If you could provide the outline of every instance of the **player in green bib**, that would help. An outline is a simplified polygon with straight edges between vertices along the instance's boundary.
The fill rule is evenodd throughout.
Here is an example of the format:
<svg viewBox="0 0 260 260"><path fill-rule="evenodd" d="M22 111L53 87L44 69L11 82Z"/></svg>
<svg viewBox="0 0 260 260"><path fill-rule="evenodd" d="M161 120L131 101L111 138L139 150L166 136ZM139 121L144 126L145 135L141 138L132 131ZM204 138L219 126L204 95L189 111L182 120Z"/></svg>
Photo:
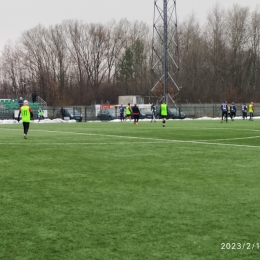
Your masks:
<svg viewBox="0 0 260 260"><path fill-rule="evenodd" d="M131 123L131 118L132 110L129 102L128 105L126 107L126 115L125 122L128 118L129 119Z"/></svg>
<svg viewBox="0 0 260 260"><path fill-rule="evenodd" d="M160 113L162 120L162 124L164 128L165 126L166 120L168 113L168 109L166 103L165 105L165 101L162 101L162 103L160 107Z"/></svg>
<svg viewBox="0 0 260 260"><path fill-rule="evenodd" d="M248 120L253 121L254 106L254 104L255 103L251 102L248 107L249 107L249 111L250 119Z"/></svg>
<svg viewBox="0 0 260 260"><path fill-rule="evenodd" d="M22 107L20 107L18 117L18 123L20 120L20 116L21 114L23 125L24 135L24 139L27 139L27 134L29 129L31 117L33 117L33 113L31 108L29 106L29 102L26 100L25 100Z"/></svg>
<svg viewBox="0 0 260 260"><path fill-rule="evenodd" d="M38 117L39 121L37 122L40 122L40 120L44 119L44 111L40 108L42 107L39 107L38 112Z"/></svg>

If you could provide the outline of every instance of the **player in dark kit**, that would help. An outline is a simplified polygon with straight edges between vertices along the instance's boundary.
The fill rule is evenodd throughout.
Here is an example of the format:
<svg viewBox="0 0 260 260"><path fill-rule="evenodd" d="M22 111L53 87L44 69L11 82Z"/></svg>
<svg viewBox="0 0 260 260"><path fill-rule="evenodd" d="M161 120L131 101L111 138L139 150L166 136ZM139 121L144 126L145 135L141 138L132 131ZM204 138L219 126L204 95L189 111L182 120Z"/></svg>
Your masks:
<svg viewBox="0 0 260 260"><path fill-rule="evenodd" d="M222 117L221 124L223 121L224 116L227 123L228 120L228 116L227 114L228 112L228 108L227 101L223 102L221 105Z"/></svg>
<svg viewBox="0 0 260 260"><path fill-rule="evenodd" d="M120 118L121 122L124 121L124 108L122 104L121 104L120 108L119 106Z"/></svg>
<svg viewBox="0 0 260 260"><path fill-rule="evenodd" d="M247 119L247 107L245 103L243 103L241 108L242 110L242 116L243 120L246 119Z"/></svg>
<svg viewBox="0 0 260 260"><path fill-rule="evenodd" d="M234 121L234 117L236 116L236 107L233 101L232 104L230 106L230 112L231 120Z"/></svg>
<svg viewBox="0 0 260 260"><path fill-rule="evenodd" d="M155 123L156 121L156 107L153 102L151 106L152 117L150 122L154 121Z"/></svg>
<svg viewBox="0 0 260 260"><path fill-rule="evenodd" d="M136 104L135 104L133 108L132 107L132 111L134 118L134 124L137 125L138 125L139 118L140 112L140 111Z"/></svg>

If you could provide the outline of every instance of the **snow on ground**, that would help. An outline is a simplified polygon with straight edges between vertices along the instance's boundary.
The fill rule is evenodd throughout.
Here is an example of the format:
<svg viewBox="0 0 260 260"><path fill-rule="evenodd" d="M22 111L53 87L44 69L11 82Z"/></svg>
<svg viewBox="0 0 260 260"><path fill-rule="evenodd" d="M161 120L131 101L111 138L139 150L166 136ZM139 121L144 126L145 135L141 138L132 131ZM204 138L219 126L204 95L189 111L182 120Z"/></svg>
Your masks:
<svg viewBox="0 0 260 260"><path fill-rule="evenodd" d="M40 123L40 124L45 123L75 123L78 121L74 120L64 120L57 118L59 119L52 119L54 120L49 119L45 119L40 121L38 119L32 120L31 119L31 123ZM194 119L193 118L177 119L169 119L169 121L176 120L180 121L185 120L185 121L190 120L221 120L221 118L219 117L214 118L208 117L200 117L202 118L198 118ZM21 124L22 122L23 121L18 122L17 120L9 119L3 119L5 120L0 120L0 124ZM108 121L111 122L121 122L120 119L115 119L117 120ZM150 119L142 119L138 121L140 122L145 121L150 121ZM235 120L242 120L242 117L236 117ZM89 122L105 122L103 121L86 121ZM260 119L260 117L255 117L252 119ZM162 121L158 119L157 121ZM133 118L132 121L130 122L133 122ZM248 116L248 118L247 121L249 118ZM129 122L131 121L126 121ZM229 120L230 122L230 119Z"/></svg>

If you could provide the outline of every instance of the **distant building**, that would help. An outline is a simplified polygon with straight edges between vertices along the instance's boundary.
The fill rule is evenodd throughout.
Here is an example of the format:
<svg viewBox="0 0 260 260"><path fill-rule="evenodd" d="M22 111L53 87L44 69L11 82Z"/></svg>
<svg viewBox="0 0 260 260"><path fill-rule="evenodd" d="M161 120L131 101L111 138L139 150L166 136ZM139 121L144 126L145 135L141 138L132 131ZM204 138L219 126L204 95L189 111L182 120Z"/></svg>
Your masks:
<svg viewBox="0 0 260 260"><path fill-rule="evenodd" d="M129 103L132 105L137 104L144 104L144 97L140 95L129 95L125 96L119 96L118 99L118 104L122 104L125 105Z"/></svg>

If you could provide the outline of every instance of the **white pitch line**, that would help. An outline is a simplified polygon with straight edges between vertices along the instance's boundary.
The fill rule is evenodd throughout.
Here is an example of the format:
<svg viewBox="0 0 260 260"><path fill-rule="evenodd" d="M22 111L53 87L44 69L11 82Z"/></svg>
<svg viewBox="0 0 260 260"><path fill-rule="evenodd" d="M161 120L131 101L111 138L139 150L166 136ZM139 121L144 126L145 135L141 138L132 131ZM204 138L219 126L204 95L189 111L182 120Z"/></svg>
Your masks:
<svg viewBox="0 0 260 260"><path fill-rule="evenodd" d="M200 129L206 130L210 130L208 129L215 130L228 130L239 131L243 131L243 132L245 131L260 132L260 130L254 129L241 129L227 128L221 127L217 128L213 127L189 127L189 128L177 126L172 126L172 125L169 127L166 128L177 129L183 129L192 131L197 130L202 130ZM69 129L86 130L93 130L93 128L71 128Z"/></svg>
<svg viewBox="0 0 260 260"><path fill-rule="evenodd" d="M242 145L231 144L215 143L210 142L190 141L176 140L160 139L154 139L159 141L149 142L139 142L141 141L136 142L132 142L130 143L138 144L163 144L165 145L170 143L188 143L195 144L210 145L225 146L234 147L251 148L255 148L259 149L260 147L260 146ZM44 142L46 143L33 143L34 146L35 145L112 145L124 145L129 144L129 142L114 142L108 143L110 142L96 143L70 143L48 143ZM12 143L8 142L4 143L5 142L0 143L0 145L24 145L29 144L31 147L32 143L31 143L27 141L23 141L25 142L17 143ZM127 138L129 137L124 137ZM142 139L144 138L139 138Z"/></svg>
<svg viewBox="0 0 260 260"><path fill-rule="evenodd" d="M244 137L238 138L234 138L220 139L215 139L211 141L227 141L238 140L249 139L260 138L260 136L251 136L249 137ZM206 141L206 142L210 140L196 140L202 142Z"/></svg>
<svg viewBox="0 0 260 260"><path fill-rule="evenodd" d="M110 135L99 134L85 133L66 132L60 131L40 130L33 130L31 131L36 131L52 133L67 134L93 136L111 137L118 138L138 139L139 140L150 140L155 143L161 142L162 143L166 144L167 142L176 143L190 143L194 144L213 145L224 146L235 147L254 148L260 149L260 146L242 145L230 144L216 143L204 141L182 140L161 139L155 138L136 137L130 136ZM75 143L76 146L76 144L78 145L82 143ZM121 143L123 142L117 142L119 143L114 143L116 144ZM127 144L127 142L124 143ZM148 142L143 142L146 143Z"/></svg>
<svg viewBox="0 0 260 260"><path fill-rule="evenodd" d="M97 134L87 133L79 133L69 132L51 131L46 131L49 132L65 133L74 134L91 135L97 136L112 137L137 139L148 140L158 141L178 142L182 142L199 143L205 143L212 144L214 143L209 143L208 140L198 140L194 141L190 140L182 141L184 140L176 140L166 139L148 138L138 137L124 136L116 135L118 136L112 135ZM243 138L235 138L231 139L221 139L211 140L214 141L223 141L230 140L228 141L239 139L245 139ZM44 131L45 133L45 130L34 130L37 131ZM247 146L250 147L259 147L257 146ZM247 137L250 138L255 138L255 137ZM259 138L260 136L257 136L256 138ZM218 144L217 142L216 144ZM223 145L225 145L224 143ZM240 146L239 144L238 146Z"/></svg>
<svg viewBox="0 0 260 260"><path fill-rule="evenodd" d="M98 143L89 142L71 143L73 142L59 143L55 143L53 142L49 143L43 142L45 143L35 143L34 141L33 145L53 145L125 145L130 143L128 142L101 142L103 143L98 142ZM5 142L0 143L0 145L24 145L28 144L28 145L32 146L32 143L28 142L28 139L24 141L19 143L7 143L9 142L3 143ZM131 144L146 144L165 143L163 142L158 142L160 141L154 142L143 142L137 141L139 142L131 142Z"/></svg>
<svg viewBox="0 0 260 260"><path fill-rule="evenodd" d="M218 130L225 130L240 131L244 131L242 132L246 131L259 132L260 132L260 130L256 129L241 129L227 128L216 128L211 127L207 128L195 128L196 129L204 129L209 130L207 129ZM194 129L194 128L190 128L193 129Z"/></svg>
<svg viewBox="0 0 260 260"><path fill-rule="evenodd" d="M191 141L183 140L178 140L164 139L156 138L140 137L132 136L112 135L99 134L87 133L81 133L69 132L44 130L38 130L34 129L30 131L32 131L52 133L67 134L81 135L94 136L110 137L119 138L139 139L140 140L150 140L153 142L157 141L156 143L160 142L167 143L165 142L180 143L185 143L200 144L211 145L226 146L239 147L256 148L260 148L260 146L246 145L232 144L214 143L206 141L201 140L195 141L189 140ZM4 129L7 130L17 130L22 131L19 129ZM230 141L234 139L223 139L223 141L229 140ZM214 141L216 140L211 140ZM143 142L146 143L148 142ZM77 144L79 143L74 143Z"/></svg>

